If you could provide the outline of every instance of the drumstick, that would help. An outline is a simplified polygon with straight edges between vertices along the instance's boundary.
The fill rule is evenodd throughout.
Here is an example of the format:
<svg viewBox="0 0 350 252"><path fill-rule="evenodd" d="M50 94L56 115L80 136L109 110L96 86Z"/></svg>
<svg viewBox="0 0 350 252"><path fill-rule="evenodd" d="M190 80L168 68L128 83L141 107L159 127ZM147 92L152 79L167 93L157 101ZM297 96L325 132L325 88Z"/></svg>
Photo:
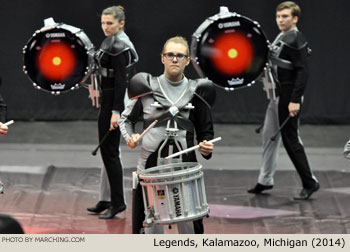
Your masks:
<svg viewBox="0 0 350 252"><path fill-rule="evenodd" d="M8 126L12 125L14 122L14 120L11 120L7 122L2 125Z"/></svg>
<svg viewBox="0 0 350 252"><path fill-rule="evenodd" d="M195 145L197 146L194 146L184 150L178 152L170 155L164 158L167 159L172 158L183 154L197 149L199 148L199 145ZM214 143L221 140L223 138L219 137L214 139L213 139L207 142L210 143Z"/></svg>
<svg viewBox="0 0 350 252"><path fill-rule="evenodd" d="M148 133L148 131L152 129L158 121L159 120L156 120L150 124L141 134L137 140L138 143L142 138L143 138L146 133Z"/></svg>
<svg viewBox="0 0 350 252"><path fill-rule="evenodd" d="M276 138L285 125L291 117L291 115L288 115L288 116L285 120L281 125L277 131L275 133L270 139L272 140L270 141L275 141Z"/></svg>
<svg viewBox="0 0 350 252"><path fill-rule="evenodd" d="M107 138L111 131L112 130L108 130L108 132L104 135L102 139L99 143L97 147L96 146L95 150L92 151L92 155L96 156L94 155L96 155L98 150Z"/></svg>

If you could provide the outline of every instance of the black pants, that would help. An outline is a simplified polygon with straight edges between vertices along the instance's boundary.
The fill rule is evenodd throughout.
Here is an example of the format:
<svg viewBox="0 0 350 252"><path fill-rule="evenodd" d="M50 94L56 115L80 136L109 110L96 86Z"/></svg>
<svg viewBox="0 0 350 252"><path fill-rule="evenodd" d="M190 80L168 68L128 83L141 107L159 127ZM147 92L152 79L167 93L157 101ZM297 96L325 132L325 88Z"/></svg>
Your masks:
<svg viewBox="0 0 350 252"><path fill-rule="evenodd" d="M100 150L103 162L107 172L108 179L110 184L111 192L111 204L116 207L121 206L125 204L124 198L123 185L123 174L121 162L120 157L119 147L121 134L119 128L117 128L109 133L103 144L101 145ZM99 140L101 141L104 136L108 133L110 126L111 113L111 109L101 109L99 115L98 120L98 124Z"/></svg>
<svg viewBox="0 0 350 252"><path fill-rule="evenodd" d="M0 93L0 122L5 123L7 120L7 106Z"/></svg>
<svg viewBox="0 0 350 252"><path fill-rule="evenodd" d="M303 187L308 189L315 187L316 180L313 176L308 161L304 148L301 142L298 129L299 127L299 123L300 111L296 116L290 118L281 131L281 135L284 146L301 179ZM289 114L288 106L290 101L292 92L293 86L282 86L280 94L279 107L278 106L279 116L279 120L280 124L285 121Z"/></svg>

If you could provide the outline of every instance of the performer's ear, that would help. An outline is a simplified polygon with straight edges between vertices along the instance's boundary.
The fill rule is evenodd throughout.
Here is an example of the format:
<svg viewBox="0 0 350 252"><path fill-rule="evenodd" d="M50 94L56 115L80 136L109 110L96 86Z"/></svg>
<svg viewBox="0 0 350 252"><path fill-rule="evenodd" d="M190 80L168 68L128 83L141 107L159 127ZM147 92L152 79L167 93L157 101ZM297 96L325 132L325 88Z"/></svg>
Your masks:
<svg viewBox="0 0 350 252"><path fill-rule="evenodd" d="M166 63L164 62L165 60L165 57L162 53L161 56L161 61L164 65Z"/></svg>
<svg viewBox="0 0 350 252"><path fill-rule="evenodd" d="M294 16L293 19L293 23L296 24L297 24L299 17L298 16Z"/></svg>
<svg viewBox="0 0 350 252"><path fill-rule="evenodd" d="M125 23L125 22L123 19L121 22L120 20L120 25L123 30Z"/></svg>
<svg viewBox="0 0 350 252"><path fill-rule="evenodd" d="M187 63L186 61L186 66L188 66L190 62L190 57L189 57L186 59Z"/></svg>

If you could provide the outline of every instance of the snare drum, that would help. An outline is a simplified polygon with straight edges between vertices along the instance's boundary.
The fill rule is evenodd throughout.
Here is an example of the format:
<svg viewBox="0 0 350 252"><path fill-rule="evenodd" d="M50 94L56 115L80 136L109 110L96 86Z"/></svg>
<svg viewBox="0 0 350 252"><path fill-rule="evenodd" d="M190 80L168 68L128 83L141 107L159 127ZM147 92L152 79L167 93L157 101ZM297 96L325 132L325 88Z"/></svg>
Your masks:
<svg viewBox="0 0 350 252"><path fill-rule="evenodd" d="M23 71L33 83L34 87L51 93L55 95L78 88L80 83L83 83L88 77L91 71L90 60L94 50L94 46L82 29L61 23L53 23L52 25L44 27L36 31L23 48L24 62Z"/></svg>
<svg viewBox="0 0 350 252"><path fill-rule="evenodd" d="M263 70L267 62L269 51L269 42L260 26L257 22L236 13L227 12L215 15L206 19L197 29L192 36L191 49L191 59L195 69L201 77L208 77L211 81L227 90L231 90L251 85Z"/></svg>
<svg viewBox="0 0 350 252"><path fill-rule="evenodd" d="M172 224L184 221L196 220L209 214L209 209L206 198L204 180L203 176L202 165L192 162L186 162L184 163L175 163L158 166L148 169L139 174L140 184L142 187L146 218L144 224L149 225L155 224L160 225L165 225Z"/></svg>

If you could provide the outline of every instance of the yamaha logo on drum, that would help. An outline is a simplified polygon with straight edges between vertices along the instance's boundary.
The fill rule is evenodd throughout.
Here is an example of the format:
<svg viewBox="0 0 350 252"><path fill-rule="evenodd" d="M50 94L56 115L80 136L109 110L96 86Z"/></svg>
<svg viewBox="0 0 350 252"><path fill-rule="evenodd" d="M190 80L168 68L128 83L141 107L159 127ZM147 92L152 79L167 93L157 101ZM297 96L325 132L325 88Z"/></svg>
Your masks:
<svg viewBox="0 0 350 252"><path fill-rule="evenodd" d="M176 217L182 216L181 202L180 200L179 189L175 187L174 189L173 187L172 193L173 191L173 196L175 209Z"/></svg>
<svg viewBox="0 0 350 252"><path fill-rule="evenodd" d="M44 36L47 38L57 38L66 37L66 34L61 32L62 33L48 33Z"/></svg>
<svg viewBox="0 0 350 252"><path fill-rule="evenodd" d="M241 26L241 25L239 21L235 21L233 22L219 23L218 26L219 29L234 27L236 27Z"/></svg>

